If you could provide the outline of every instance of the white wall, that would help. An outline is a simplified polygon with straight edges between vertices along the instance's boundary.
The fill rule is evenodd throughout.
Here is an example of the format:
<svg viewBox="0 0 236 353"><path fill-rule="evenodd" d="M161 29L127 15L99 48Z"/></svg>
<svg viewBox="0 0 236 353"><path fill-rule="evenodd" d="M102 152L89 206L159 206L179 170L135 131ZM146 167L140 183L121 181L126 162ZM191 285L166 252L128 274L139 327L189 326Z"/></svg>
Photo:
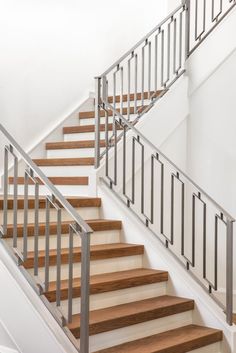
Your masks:
<svg viewBox="0 0 236 353"><path fill-rule="evenodd" d="M166 16L167 6L165 0L149 0L148 5L144 2L132 0L128 1L120 0L113 2L107 0L83 2L78 0L44 0L40 1L32 0L7 0L1 5L0 24L0 48L1 52L0 61L0 120L26 150L30 149L49 131L61 120L83 101L88 97L89 90L93 90L93 77L101 73L153 27Z"/></svg>
<svg viewBox="0 0 236 353"><path fill-rule="evenodd" d="M188 128L188 171L196 182L204 189L208 191L213 198L236 217L236 141L235 137L236 125L235 115L236 111L235 89L236 75L235 61L236 59L236 39L233 34L236 30L236 10L234 10L224 21L205 41L194 53L190 58L187 65L190 82L189 89L190 118Z"/></svg>

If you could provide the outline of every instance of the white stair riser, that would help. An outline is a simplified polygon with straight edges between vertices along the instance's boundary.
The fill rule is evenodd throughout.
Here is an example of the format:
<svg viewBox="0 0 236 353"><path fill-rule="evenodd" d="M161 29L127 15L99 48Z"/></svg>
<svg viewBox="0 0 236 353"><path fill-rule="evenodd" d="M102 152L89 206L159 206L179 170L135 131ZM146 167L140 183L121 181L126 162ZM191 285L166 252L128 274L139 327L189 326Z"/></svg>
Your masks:
<svg viewBox="0 0 236 353"><path fill-rule="evenodd" d="M48 150L47 153L47 158L75 158L90 157L94 157L95 153L95 149L93 148L78 148L76 149L62 149ZM103 152L105 148L101 148L100 151Z"/></svg>
<svg viewBox="0 0 236 353"><path fill-rule="evenodd" d="M58 190L63 194L61 195L72 196L93 196L95 195L93 191L91 189L89 185L55 185ZM39 194L42 195L50 195L50 191L44 186L42 184L39 188ZM35 190L33 185L29 185L28 193L31 197L35 195ZM18 189L18 195L24 195L24 186L19 184ZM9 189L9 195L13 195L13 189L11 186Z"/></svg>
<svg viewBox="0 0 236 353"><path fill-rule="evenodd" d="M82 207L80 208L76 208L77 211L80 216L84 219L95 219L99 218L99 213L100 215L99 208L97 207ZM27 215L28 213L28 223L33 223L35 219L35 210L33 209L29 209ZM17 220L18 224L22 224L24 221L24 210L18 210L17 213ZM39 209L39 222L45 222L46 216L46 209ZM57 221L57 211L54 209L50 209L50 221L53 222ZM72 218L68 212L63 209L62 210L62 221L65 221L73 219ZM8 224L13 224L13 214L14 214L13 210L8 210L8 216L7 218ZM3 221L3 213L4 212L0 211L0 225Z"/></svg>
<svg viewBox="0 0 236 353"><path fill-rule="evenodd" d="M68 134L64 134L64 141L80 141L91 140L95 140L95 133L93 132L85 132L81 133L76 133ZM105 132L103 131L101 131L100 135L100 139L105 139ZM112 136L112 131L109 131L108 137Z"/></svg>
<svg viewBox="0 0 236 353"><path fill-rule="evenodd" d="M101 309L113 306L118 305L129 303L140 300L142 300L159 296L166 294L166 282L157 283L151 284L130 288L98 294L90 295L90 310L94 310ZM77 299L73 299L73 314L80 313L80 298L75 298ZM61 303L60 309L66 317L68 308L68 301L64 299Z"/></svg>
<svg viewBox="0 0 236 353"><path fill-rule="evenodd" d="M91 275L107 273L125 270L129 270L142 267L142 255L138 255L134 256L129 256L117 258L112 258L100 260L90 261L90 271ZM73 268L73 277L81 277L81 263L75 262ZM69 268L68 264L61 265L61 279L68 279ZM49 270L50 276L49 274L50 281L55 281L57 277L57 270L56 266L50 266L50 272ZM39 268L39 272L38 275L43 283L45 276L45 268ZM29 271L33 276L33 270L31 269Z"/></svg>
<svg viewBox="0 0 236 353"><path fill-rule="evenodd" d="M84 119L79 119L79 125L81 126L90 125L94 125L95 123L95 119L93 118L82 118ZM101 124L105 124L106 123L106 119L105 117L101 117ZM131 114L130 117L130 119L131 121L135 119L136 115ZM111 123L113 122L113 117L111 116L109 116L109 118L108 122ZM125 118L127 118L127 115L124 115Z"/></svg>
<svg viewBox="0 0 236 353"><path fill-rule="evenodd" d="M106 348L120 344L156 334L173 329L181 327L187 325L192 324L192 311L186 312L154 320L149 321L142 323L103 333L95 335L90 337L90 352L96 352L97 350Z"/></svg>
<svg viewBox="0 0 236 353"><path fill-rule="evenodd" d="M94 167L93 165L89 166L44 166L40 167L40 168L47 177L51 177L56 176L54 177L61 176L67 177L76 176L90 176L90 173L94 172ZM54 185L59 189L60 185ZM74 185L69 185L69 187L73 186Z"/></svg>
<svg viewBox="0 0 236 353"><path fill-rule="evenodd" d="M119 243L120 241L120 231L116 230L106 231L93 232L91 235L91 245L105 244L114 243ZM69 235L67 234L62 234L61 239L62 244L62 248L68 248L69 244ZM50 235L50 249L56 249L57 247L57 236L55 235ZM34 249L34 238L35 237L32 236L28 237L28 251L33 251ZM39 236L39 250L45 250L45 236ZM81 246L81 241L80 237L75 235L74 238L74 246ZM18 249L23 249L23 241L22 237L18 237ZM12 244L12 239L8 239L6 240L11 247Z"/></svg>

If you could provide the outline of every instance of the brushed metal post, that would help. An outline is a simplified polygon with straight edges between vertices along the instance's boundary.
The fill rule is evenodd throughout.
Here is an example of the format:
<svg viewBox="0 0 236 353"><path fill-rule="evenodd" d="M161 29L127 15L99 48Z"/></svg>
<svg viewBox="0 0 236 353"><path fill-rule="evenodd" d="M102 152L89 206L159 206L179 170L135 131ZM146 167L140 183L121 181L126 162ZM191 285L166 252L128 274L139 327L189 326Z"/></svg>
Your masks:
<svg viewBox="0 0 236 353"><path fill-rule="evenodd" d="M100 114L101 94L101 77L96 77L95 80L95 167L96 169L99 168L100 164Z"/></svg>

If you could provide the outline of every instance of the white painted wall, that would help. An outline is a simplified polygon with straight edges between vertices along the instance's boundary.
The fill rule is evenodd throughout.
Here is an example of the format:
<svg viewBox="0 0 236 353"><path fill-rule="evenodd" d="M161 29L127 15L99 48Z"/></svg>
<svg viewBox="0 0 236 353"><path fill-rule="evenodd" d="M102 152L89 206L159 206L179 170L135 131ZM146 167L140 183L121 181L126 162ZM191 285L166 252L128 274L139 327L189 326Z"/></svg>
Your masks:
<svg viewBox="0 0 236 353"><path fill-rule="evenodd" d="M236 30L236 10L234 10L224 21L205 41L192 55L189 60L187 66L189 77L189 93L190 115L188 130L188 171L194 180L210 193L213 198L234 215L236 215L236 146L235 131L236 127L235 118L236 106L235 93L236 71L235 67L236 53L236 39L233 34Z"/></svg>
<svg viewBox="0 0 236 353"><path fill-rule="evenodd" d="M0 120L9 130L24 149L29 150L44 136L74 109L78 107L88 96L89 90L94 90L93 83L93 77L101 73L153 27L166 16L167 6L165 0L149 0L148 5L144 2L132 0L128 1L120 0L113 2L106 0L85 2L77 0L45 0L41 1L31 0L10 0L3 3L0 18L0 48L1 52L0 61Z"/></svg>

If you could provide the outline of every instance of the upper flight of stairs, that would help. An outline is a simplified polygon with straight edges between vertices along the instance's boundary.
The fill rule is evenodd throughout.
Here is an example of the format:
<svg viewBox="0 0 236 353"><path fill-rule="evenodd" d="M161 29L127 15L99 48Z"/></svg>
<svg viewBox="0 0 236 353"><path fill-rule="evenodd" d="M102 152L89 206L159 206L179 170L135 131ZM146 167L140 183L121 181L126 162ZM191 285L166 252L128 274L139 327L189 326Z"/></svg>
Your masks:
<svg viewBox="0 0 236 353"><path fill-rule="evenodd" d="M47 158L35 159L36 163L67 198L71 204L87 222L94 231L91 236L90 318L90 352L107 353L180 353L188 352L205 353L221 353L222 331L197 325L193 323L194 300L175 296L168 293L168 271L160 269L152 269L144 267L144 258L145 250L142 244L127 244L122 233L122 221L115 219L111 220L103 219L101 210L102 200L94 195L87 195L87 189L91 181L90 174L93 169L94 157L94 111L79 113L78 126L63 127L64 141L46 143ZM74 246L73 263L75 263L73 276L73 316L68 328L78 341L80 336L80 293L81 287L80 278L81 246L80 237L74 237ZM49 276L50 281L48 290L43 293L52 306L56 307L56 280L57 230L56 213L51 209L50 227ZM68 237L70 217L62 210L62 241L61 308L62 313L67 313L68 297ZM40 185L39 216L39 281L44 282L45 246L45 195L47 191ZM34 222L34 197L30 195L28 217L28 257L22 265L33 275L34 257ZM18 198L18 246L23 248L23 220L24 202L23 198ZM13 234L13 199L8 199L8 206L9 212L6 242L11 243ZM18 177L19 194L23 194L24 177ZM0 222L2 216L3 200L0 198ZM29 193L33 195L33 185L29 185ZM104 149L105 143L103 139L100 146ZM116 102L120 103L120 97L116 96ZM80 125L81 121L86 121L86 125ZM127 101L127 95L123 95L124 101ZM113 97L109 97L109 102L113 102ZM12 176L8 182L13 183ZM132 101L135 95L131 95ZM91 121L88 125L87 120Z"/></svg>

